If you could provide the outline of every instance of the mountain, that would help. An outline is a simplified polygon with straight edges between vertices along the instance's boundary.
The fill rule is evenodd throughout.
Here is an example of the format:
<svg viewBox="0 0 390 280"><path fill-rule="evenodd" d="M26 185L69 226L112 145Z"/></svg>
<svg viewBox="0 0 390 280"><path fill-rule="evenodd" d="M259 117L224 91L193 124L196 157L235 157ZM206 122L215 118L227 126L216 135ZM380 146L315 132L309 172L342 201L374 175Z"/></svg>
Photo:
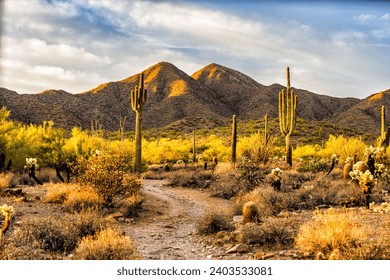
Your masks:
<svg viewBox="0 0 390 280"><path fill-rule="evenodd" d="M173 129L177 128L189 130L200 128L212 128L230 123L231 116L235 114L242 120L262 119L265 113L273 117L277 117L278 94L284 87L278 84L267 86L261 84L250 77L236 70L213 63L197 71L190 76L169 62L161 62L143 71L145 80L145 86L148 91L148 98L144 108L143 125L144 129L164 127ZM47 90L38 94L20 94L4 88L0 88L0 106L6 106L11 112L11 119L26 123L41 123L45 120L53 120L57 126L69 129L75 126L88 130L92 126L112 131L119 130L120 120L125 119L125 130L134 129L135 114L131 109L129 93L138 84L139 74L115 82L109 82L82 93L73 94L60 90ZM310 120L324 120L350 128L377 134L380 126L380 107L384 105L390 108L390 89L361 100L354 98L339 98L316 94L306 90L293 88L298 97L298 117Z"/></svg>

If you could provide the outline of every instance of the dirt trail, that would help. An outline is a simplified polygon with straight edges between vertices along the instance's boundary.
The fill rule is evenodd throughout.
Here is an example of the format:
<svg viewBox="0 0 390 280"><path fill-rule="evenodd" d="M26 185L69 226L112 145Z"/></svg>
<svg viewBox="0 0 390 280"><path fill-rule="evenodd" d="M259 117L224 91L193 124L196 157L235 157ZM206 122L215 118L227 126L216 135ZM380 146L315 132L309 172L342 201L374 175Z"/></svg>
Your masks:
<svg viewBox="0 0 390 280"><path fill-rule="evenodd" d="M219 212L225 212L225 209L230 209L231 202L226 200L215 198L211 198L208 193L200 190L179 188L171 188L164 185L165 181L159 180L143 180L143 186L142 191L145 197L144 209L135 223L124 228L125 232L133 237L142 259L156 259L160 260L167 259L209 259L223 253L219 248L202 244L200 238L196 233L196 229L198 221L209 207L217 208Z"/></svg>

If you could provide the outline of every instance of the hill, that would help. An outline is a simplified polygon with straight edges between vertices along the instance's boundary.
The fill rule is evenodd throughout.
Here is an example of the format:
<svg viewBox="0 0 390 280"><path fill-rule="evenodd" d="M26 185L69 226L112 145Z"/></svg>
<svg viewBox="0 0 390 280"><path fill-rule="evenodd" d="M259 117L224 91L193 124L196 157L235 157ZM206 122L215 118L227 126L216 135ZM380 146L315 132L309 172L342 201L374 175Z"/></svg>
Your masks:
<svg viewBox="0 0 390 280"><path fill-rule="evenodd" d="M266 86L259 83L250 77L236 70L213 63L197 71L190 76L169 62L161 62L143 71L145 78L145 86L148 91L148 99L144 109L143 125L145 129L166 127L172 129L207 129L229 124L232 115L236 114L240 120L253 120L262 119L265 113L277 118L277 94L283 89L283 85L275 84ZM38 94L19 94L6 88L0 88L0 106L6 106L11 112L11 119L26 123L41 123L45 120L53 120L57 126L69 129L75 126L90 130L91 126L111 131L119 130L120 122L125 119L125 130L133 129L135 115L130 106L129 94L138 82L138 74L119 81L109 82L98 86L86 92L73 94L60 90L47 90ZM380 126L380 107L384 105L390 108L390 90L372 95L362 100L355 98L339 98L316 94L303 89L293 89L298 96L298 117L313 121L326 121L349 128L377 134ZM294 80L292 72L292 85Z"/></svg>

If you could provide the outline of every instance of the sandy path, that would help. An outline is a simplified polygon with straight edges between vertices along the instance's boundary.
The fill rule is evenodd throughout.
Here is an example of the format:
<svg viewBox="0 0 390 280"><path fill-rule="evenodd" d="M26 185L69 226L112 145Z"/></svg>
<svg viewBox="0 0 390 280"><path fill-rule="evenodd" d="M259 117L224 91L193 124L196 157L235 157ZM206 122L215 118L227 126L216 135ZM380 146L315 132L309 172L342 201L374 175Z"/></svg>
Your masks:
<svg viewBox="0 0 390 280"><path fill-rule="evenodd" d="M163 186L164 181L158 180L143 180L143 186L142 191L145 196L144 210L136 220L135 224L124 227L125 232L133 237L143 259L206 259L220 253L217 248L203 245L200 241L199 237L196 233L196 229L198 221L209 207L217 208L219 212L229 208L231 202L226 200L209 197L209 194L203 191L194 189L174 188Z"/></svg>

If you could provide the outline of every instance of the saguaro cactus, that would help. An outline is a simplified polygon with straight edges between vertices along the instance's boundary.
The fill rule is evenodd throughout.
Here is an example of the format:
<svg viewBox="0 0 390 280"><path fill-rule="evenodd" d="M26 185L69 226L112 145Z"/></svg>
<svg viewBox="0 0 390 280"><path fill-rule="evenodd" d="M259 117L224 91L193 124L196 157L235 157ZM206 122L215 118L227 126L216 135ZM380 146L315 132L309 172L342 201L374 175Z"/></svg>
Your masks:
<svg viewBox="0 0 390 280"><path fill-rule="evenodd" d="M236 155L237 137L237 128L236 115L233 115L232 120L232 149L231 158L231 162L234 163L236 162Z"/></svg>
<svg viewBox="0 0 390 280"><path fill-rule="evenodd" d="M193 162L195 163L197 159L196 158L196 133L197 132L193 131Z"/></svg>
<svg viewBox="0 0 390 280"><path fill-rule="evenodd" d="M135 111L136 115L135 139L135 165L134 170L137 174L141 172L141 167L142 145L142 129L141 127L142 123L142 119L143 105L145 104L147 97L147 91L144 87L144 77L142 72L139 77L139 86L135 86L134 90L131 90L131 94L130 96L132 109Z"/></svg>
<svg viewBox="0 0 390 280"><path fill-rule="evenodd" d="M385 150L385 152L388 145L389 145L390 139L390 127L387 128L387 132L385 126L386 126L385 121L385 106L382 106L381 111L381 134L379 138L378 139L378 146L379 148L383 147Z"/></svg>
<svg viewBox="0 0 390 280"><path fill-rule="evenodd" d="M287 88L282 90L278 95L279 101L278 107L279 111L279 121L281 133L285 136L286 150L286 161L289 166L292 166L292 149L291 136L295 128L296 124L296 115L297 97L291 89L290 86L290 76L289 67L287 67Z"/></svg>
<svg viewBox="0 0 390 280"><path fill-rule="evenodd" d="M266 144L267 144L270 138L270 134L268 130L268 114L265 114L264 117L264 140Z"/></svg>

